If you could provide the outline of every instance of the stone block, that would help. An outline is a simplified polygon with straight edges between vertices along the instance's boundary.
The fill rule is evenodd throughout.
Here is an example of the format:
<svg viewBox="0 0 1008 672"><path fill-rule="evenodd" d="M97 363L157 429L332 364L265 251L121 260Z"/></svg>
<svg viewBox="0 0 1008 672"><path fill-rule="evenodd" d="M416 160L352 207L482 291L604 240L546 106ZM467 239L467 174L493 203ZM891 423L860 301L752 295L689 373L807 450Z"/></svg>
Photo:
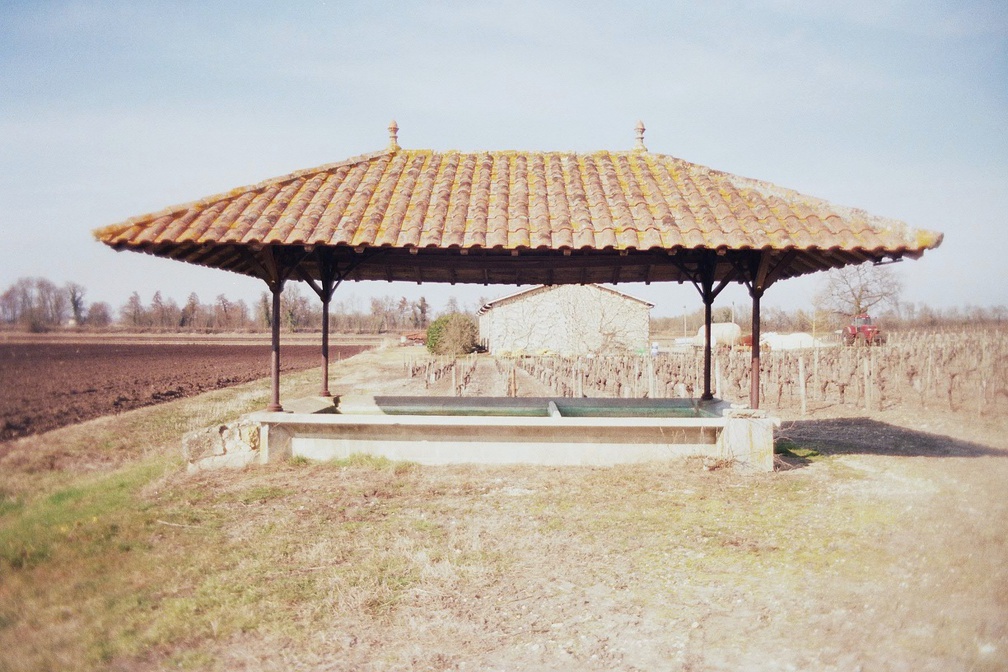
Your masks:
<svg viewBox="0 0 1008 672"><path fill-rule="evenodd" d="M730 460L741 470L767 472L773 472L773 432L775 427L779 425L779 420L768 416L764 412L747 409L735 409L725 413L726 423L717 441L717 454L720 459Z"/></svg>
<svg viewBox="0 0 1008 672"><path fill-rule="evenodd" d="M188 471L193 472L204 469L224 467L239 468L260 461L260 424L243 417L235 422L201 429L187 433L182 439L182 448Z"/></svg>

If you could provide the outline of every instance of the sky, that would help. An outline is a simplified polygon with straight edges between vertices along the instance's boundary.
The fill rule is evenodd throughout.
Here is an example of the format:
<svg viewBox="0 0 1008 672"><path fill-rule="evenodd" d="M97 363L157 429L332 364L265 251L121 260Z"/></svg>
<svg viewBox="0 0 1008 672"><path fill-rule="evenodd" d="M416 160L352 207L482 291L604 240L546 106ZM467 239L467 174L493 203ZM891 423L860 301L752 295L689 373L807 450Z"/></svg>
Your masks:
<svg viewBox="0 0 1008 672"><path fill-rule="evenodd" d="M903 284L903 301L941 307L1006 305L1008 297L1008 2L858 0L843 3L788 0L757 2L333 2L6 2L0 3L0 292L23 276L82 284L88 300L121 306L134 290L147 303L156 290L182 304L192 291L208 303L220 294L253 303L266 288L259 280L130 252L115 252L93 240L93 229L280 175L385 148L390 120L398 121L400 146L419 149L583 151L632 149L637 120L644 121L648 150L778 185L946 234L941 248L893 267ZM515 287L347 282L333 299L367 306L372 296L424 297L438 310L453 296L465 308L515 291ZM655 316L680 314L702 306L691 285L624 285L617 288L656 304ZM763 307L808 308L825 279L818 274L773 285L763 299ZM731 286L714 305L749 302L745 289Z"/></svg>

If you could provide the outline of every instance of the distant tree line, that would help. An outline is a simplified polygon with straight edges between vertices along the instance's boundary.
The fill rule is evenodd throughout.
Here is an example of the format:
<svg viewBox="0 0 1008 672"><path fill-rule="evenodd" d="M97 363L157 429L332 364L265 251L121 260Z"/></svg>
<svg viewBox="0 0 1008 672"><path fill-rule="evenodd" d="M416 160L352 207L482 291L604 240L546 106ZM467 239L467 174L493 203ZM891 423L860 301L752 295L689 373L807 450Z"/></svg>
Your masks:
<svg viewBox="0 0 1008 672"><path fill-rule="evenodd" d="M894 308L887 307L870 314L887 331L980 327L1008 325L1008 307L1003 305L983 307L969 305L944 308L934 307L921 303L902 303ZM815 308L787 310L777 307L764 307L761 311L761 328L763 332L777 332L784 333L803 332L823 334L839 330L848 324L851 316ZM695 336L703 324L703 309L699 308L682 316L651 318L652 333L679 336ZM751 324L751 308L748 304L743 306L727 307L715 307L712 312L713 322L725 322L733 320L746 332Z"/></svg>
<svg viewBox="0 0 1008 672"><path fill-rule="evenodd" d="M249 332L266 331L271 328L272 302L270 295L265 291L253 307L242 300L235 301L220 293L212 302L204 303L196 293L191 293L183 305L157 291L147 303L136 291L117 310L105 302L86 302L86 288L75 282L58 285L44 278L20 278L0 294L0 327L38 332L68 328L102 330L114 328L136 331L175 332ZM330 329L335 332L368 334L397 333L427 329L432 318L430 305L424 297L414 301L389 296L371 299L366 307L356 296L330 305ZM290 282L282 293L280 310L281 328L290 331L316 331L322 328L322 303L312 294ZM458 311L457 301L450 300L452 311Z"/></svg>
<svg viewBox="0 0 1008 672"><path fill-rule="evenodd" d="M33 331L42 331L66 325L81 325L88 323L100 328L108 326L113 320L111 310L107 304L100 302L87 306L84 287L72 281L60 286L44 278L19 278L0 295L0 323Z"/></svg>
<svg viewBox="0 0 1008 672"><path fill-rule="evenodd" d="M761 308L761 327L762 331L826 333L843 329L857 315L868 313L888 331L916 328L957 328L965 326L998 326L1008 322L1008 310L1005 306L936 308L923 303L904 303L900 301L902 282L889 265L867 263L832 270L822 276L822 283L809 309L784 310L776 307ZM695 335L704 322L703 307L676 317L652 320L652 331L665 334ZM734 321L745 329L751 322L752 315L751 304L738 307L715 307L712 312L713 322Z"/></svg>
<svg viewBox="0 0 1008 672"><path fill-rule="evenodd" d="M264 291L253 307L220 294L211 302L205 303L193 292L183 305L157 291L147 303L136 291L117 309L102 301L87 303L85 287L73 281L58 285L42 277L19 279L0 293L0 328L39 331L67 328L102 330L113 328L142 331L187 332L253 332L270 330L272 313L271 295ZM970 306L940 308L921 303L899 303L899 282L883 267L853 267L825 275L825 286L808 309L785 310L767 306L760 312L763 331L825 333L844 328L851 316L868 309L887 331L915 328L956 328L964 326L996 326L1008 323L1008 307L1003 305L986 307ZM436 317L424 296L416 300L386 296L365 301L352 296L330 305L330 330L339 333L381 334L426 331ZM289 282L281 297L281 328L288 331L314 331L321 330L322 304L311 291ZM703 308L679 316L651 318L652 333L694 336L703 324ZM712 313L715 323L733 320L745 329L751 322L751 306L747 303L735 307L715 306ZM475 310L463 310L452 296L441 315L462 313L474 316Z"/></svg>

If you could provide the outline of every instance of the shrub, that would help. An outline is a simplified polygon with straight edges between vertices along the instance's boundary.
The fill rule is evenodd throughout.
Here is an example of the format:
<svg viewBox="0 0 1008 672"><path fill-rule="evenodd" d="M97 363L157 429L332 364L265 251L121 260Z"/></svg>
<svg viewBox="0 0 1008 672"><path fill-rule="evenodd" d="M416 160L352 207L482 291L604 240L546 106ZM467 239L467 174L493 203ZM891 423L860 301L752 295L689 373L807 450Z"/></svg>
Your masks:
<svg viewBox="0 0 1008 672"><path fill-rule="evenodd" d="M432 354L447 355L459 355L475 352L477 343L477 326L475 322L470 316L460 313L453 313L437 318L429 327L427 333L427 348Z"/></svg>

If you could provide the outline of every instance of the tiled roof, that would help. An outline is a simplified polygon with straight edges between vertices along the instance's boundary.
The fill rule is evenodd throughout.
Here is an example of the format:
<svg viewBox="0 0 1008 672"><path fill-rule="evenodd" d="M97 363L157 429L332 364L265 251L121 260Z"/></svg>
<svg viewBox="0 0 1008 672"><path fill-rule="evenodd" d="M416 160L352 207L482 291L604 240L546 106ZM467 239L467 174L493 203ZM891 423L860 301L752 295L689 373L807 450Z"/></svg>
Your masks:
<svg viewBox="0 0 1008 672"><path fill-rule="evenodd" d="M780 260L787 251L788 266L776 275L786 277L883 257L916 257L940 244L942 235L775 186L640 149L626 152L451 151L403 150L393 143L388 150L294 173L96 230L97 239L117 249L130 249L263 277L264 267L254 259L264 248L299 250L306 256L322 250L348 263L361 253L351 279L524 283L643 281L683 279L681 268L701 251L725 253L767 251ZM305 262L309 274L318 278L318 269ZM627 274L612 276L615 266L623 266Z"/></svg>

